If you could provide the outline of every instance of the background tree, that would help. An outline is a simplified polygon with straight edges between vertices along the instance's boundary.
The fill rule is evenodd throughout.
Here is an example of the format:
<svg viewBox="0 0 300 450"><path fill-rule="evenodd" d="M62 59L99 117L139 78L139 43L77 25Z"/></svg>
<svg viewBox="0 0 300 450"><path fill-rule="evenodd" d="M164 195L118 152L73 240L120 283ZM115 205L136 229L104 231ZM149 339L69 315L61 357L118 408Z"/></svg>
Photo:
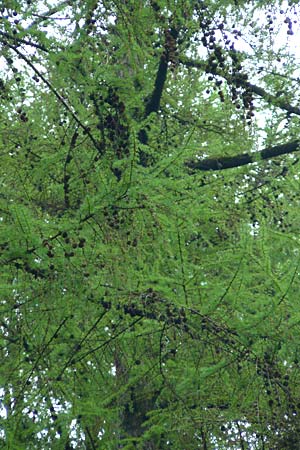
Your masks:
<svg viewBox="0 0 300 450"><path fill-rule="evenodd" d="M8 448L104 449L195 449L296 449L299 441L299 298L298 127L299 105L297 59L285 42L278 48L278 32L290 39L297 30L297 2L191 1L68 1L54 2L2 1L0 30L2 58L0 142L1 162L1 360L2 444Z"/></svg>

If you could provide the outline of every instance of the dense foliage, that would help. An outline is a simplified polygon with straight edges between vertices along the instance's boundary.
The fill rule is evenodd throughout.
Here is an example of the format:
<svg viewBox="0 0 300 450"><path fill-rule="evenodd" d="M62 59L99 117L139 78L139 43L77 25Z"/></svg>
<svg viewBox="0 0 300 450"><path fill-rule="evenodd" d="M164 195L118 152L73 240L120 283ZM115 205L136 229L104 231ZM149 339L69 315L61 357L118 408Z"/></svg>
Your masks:
<svg viewBox="0 0 300 450"><path fill-rule="evenodd" d="M276 1L210 0L29 1L1 1L0 41L1 45L0 119L1 190L0 199L1 291L0 447L12 449L204 449L297 449L300 441L300 396L299 201L298 118L300 114L297 59L290 46L298 29L297 2Z"/></svg>

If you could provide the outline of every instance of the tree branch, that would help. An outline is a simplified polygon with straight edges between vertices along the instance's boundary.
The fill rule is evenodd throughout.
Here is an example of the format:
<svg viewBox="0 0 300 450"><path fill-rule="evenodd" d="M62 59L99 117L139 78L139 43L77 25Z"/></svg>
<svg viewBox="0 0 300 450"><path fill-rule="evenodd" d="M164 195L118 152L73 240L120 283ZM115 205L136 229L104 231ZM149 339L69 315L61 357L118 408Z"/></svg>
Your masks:
<svg viewBox="0 0 300 450"><path fill-rule="evenodd" d="M165 38L164 51L161 56L157 72L153 91L150 98L146 104L145 113L145 117L149 116L153 112L158 112L163 91L165 82L167 77L168 63L172 54L174 45L176 47L176 40L178 36L178 31L173 26L172 28L165 30Z"/></svg>
<svg viewBox="0 0 300 450"><path fill-rule="evenodd" d="M300 107L295 107L290 104L283 99L281 99L269 93L262 88L249 82L241 77L238 81L240 86L250 90L262 98L268 103L280 108L288 112L293 114L300 115ZM195 68L200 69L207 72L209 70L208 67L207 62L199 60L193 60L189 58L181 57L179 62L187 67L191 67ZM232 75L228 74L224 71L218 71L216 68L213 74L224 78L228 83L233 84L234 82Z"/></svg>
<svg viewBox="0 0 300 450"><path fill-rule="evenodd" d="M157 72L153 91L149 101L147 102L145 110L145 117L147 117L153 112L157 112L159 109L163 90L167 75L168 63L165 53L160 58L159 66Z"/></svg>
<svg viewBox="0 0 300 450"><path fill-rule="evenodd" d="M0 31L0 36L2 36L7 39L9 39L15 43L17 40L17 43L22 44L36 48L41 50L45 52L46 52L50 51L43 45L35 43L30 40L24 39L14 35L10 35L10 34L6 32Z"/></svg>
<svg viewBox="0 0 300 450"><path fill-rule="evenodd" d="M300 141L296 140L289 143L278 145L271 147L266 148L260 151L252 153L247 153L239 154L235 156L230 156L210 158L205 159L201 160L191 161L186 162L186 166L192 169L196 170L207 171L211 170L215 171L239 167L263 160L269 159L283 155L293 153L300 150Z"/></svg>
<svg viewBox="0 0 300 450"><path fill-rule="evenodd" d="M172 27L172 28L165 30L165 38L164 51L160 58L160 60L157 72L153 90L149 100L146 103L144 115L146 119L152 112L158 112L159 109L165 83L167 77L168 65L171 56L173 51L173 46L176 46L176 40L178 36L178 30ZM140 131L138 136L139 140L142 144L146 145L148 141L148 136L146 131L143 127ZM142 165L147 166L147 156L141 151L140 157L140 161Z"/></svg>
<svg viewBox="0 0 300 450"><path fill-rule="evenodd" d="M165 51L161 56L158 68L154 85L154 88L149 100L147 101L145 109L144 116L146 118L153 112L158 112L165 82L167 77L168 62ZM139 132L138 136L141 143L145 145L148 143L148 135L144 127ZM140 157L140 161L143 166L147 166L147 157L144 152L141 152Z"/></svg>
<svg viewBox="0 0 300 450"><path fill-rule="evenodd" d="M17 53L20 58L24 60L27 64L45 84L70 114L78 125L84 132L89 138L93 144L96 150L102 155L103 153L103 149L100 143L96 141L96 140L91 133L89 127L84 125L77 115L73 110L73 109L59 93L49 81L45 77L34 65L27 57L14 46L10 44L7 44L10 49Z"/></svg>
<svg viewBox="0 0 300 450"><path fill-rule="evenodd" d="M242 84L242 86L243 86L250 89L250 90L264 99L264 100L273 105L287 111L287 112L292 113L298 115L300 115L300 109L299 107L295 107L281 99L271 94L270 94L263 89L253 84L246 81L245 80Z"/></svg>
<svg viewBox="0 0 300 450"><path fill-rule="evenodd" d="M165 82L167 77L168 64L171 56L176 46L176 40L178 36L178 31L173 27L165 30L165 36L164 51L161 56L158 68L154 85L154 88L149 101L147 102L145 110L145 117L149 116L153 112L158 112L163 91Z"/></svg>
<svg viewBox="0 0 300 450"><path fill-rule="evenodd" d="M64 0L57 5L47 11L44 12L39 15L36 15L37 19L32 22L26 29L26 31L28 31L32 28L44 21L50 18L50 17L58 12L65 7L69 6L70 5L70 1L68 0Z"/></svg>

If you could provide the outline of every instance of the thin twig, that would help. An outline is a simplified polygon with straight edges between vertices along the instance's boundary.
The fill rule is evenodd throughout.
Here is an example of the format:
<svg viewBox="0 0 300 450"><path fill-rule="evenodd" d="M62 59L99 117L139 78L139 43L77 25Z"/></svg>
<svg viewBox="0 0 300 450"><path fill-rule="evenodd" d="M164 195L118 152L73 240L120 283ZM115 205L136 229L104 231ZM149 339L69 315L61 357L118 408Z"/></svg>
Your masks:
<svg viewBox="0 0 300 450"><path fill-rule="evenodd" d="M72 108L53 86L45 77L23 53L17 48L11 44L7 44L9 48L10 48L16 53L17 53L20 58L24 60L27 64L45 84L56 97L59 101L71 115L75 121L84 132L89 138L101 156L103 154L103 150L100 144L95 139L92 135L90 131L89 127L85 126L75 113Z"/></svg>

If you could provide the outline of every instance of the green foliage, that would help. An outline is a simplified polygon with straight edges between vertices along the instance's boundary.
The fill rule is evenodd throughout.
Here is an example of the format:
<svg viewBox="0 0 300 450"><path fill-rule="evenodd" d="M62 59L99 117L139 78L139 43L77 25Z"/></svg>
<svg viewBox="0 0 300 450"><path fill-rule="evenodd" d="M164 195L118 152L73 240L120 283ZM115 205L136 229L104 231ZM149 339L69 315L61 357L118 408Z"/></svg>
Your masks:
<svg viewBox="0 0 300 450"><path fill-rule="evenodd" d="M1 408L0 447L19 449L195 449L293 449L299 441L300 380L299 375L299 181L297 152L286 150L267 159L259 150L297 142L299 122L296 59L291 51L275 49L276 27L285 23L289 38L298 25L290 20L297 6L283 2L200 1L158 1L52 2L35 1L3 2L0 30L1 60L0 178L1 350L0 389ZM252 155L252 164L242 164L241 154ZM201 170L194 161L206 161L211 170ZM232 158L232 168L221 170L225 159ZM252 44L238 51L243 39ZM253 24L254 14L259 14L258 24Z"/></svg>

